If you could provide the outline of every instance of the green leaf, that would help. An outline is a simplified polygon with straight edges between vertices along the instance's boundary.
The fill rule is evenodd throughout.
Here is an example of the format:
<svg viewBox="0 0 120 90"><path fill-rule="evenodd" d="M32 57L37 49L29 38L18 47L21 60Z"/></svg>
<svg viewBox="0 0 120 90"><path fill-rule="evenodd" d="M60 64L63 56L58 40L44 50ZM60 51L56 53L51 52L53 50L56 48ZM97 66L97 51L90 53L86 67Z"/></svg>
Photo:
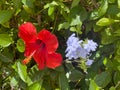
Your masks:
<svg viewBox="0 0 120 90"><path fill-rule="evenodd" d="M99 90L99 88L95 82L93 81L95 80L92 80L90 81L89 90Z"/></svg>
<svg viewBox="0 0 120 90"><path fill-rule="evenodd" d="M109 3L115 3L116 0L108 0Z"/></svg>
<svg viewBox="0 0 120 90"><path fill-rule="evenodd" d="M105 71L106 72L103 72L95 77L95 81L97 85L103 88L107 86L110 82L111 80L111 76L109 72Z"/></svg>
<svg viewBox="0 0 120 90"><path fill-rule="evenodd" d="M114 66L112 62L112 61L107 58L105 58L103 62L106 67L107 68L111 70L115 69L114 68Z"/></svg>
<svg viewBox="0 0 120 90"><path fill-rule="evenodd" d="M68 22L66 22L59 24L58 29L59 30L64 29L68 29L70 25L69 24Z"/></svg>
<svg viewBox="0 0 120 90"><path fill-rule="evenodd" d="M120 8L120 0L116 0L118 1L118 8Z"/></svg>
<svg viewBox="0 0 120 90"><path fill-rule="evenodd" d="M120 78L120 71L119 73L118 71L114 73L114 75L113 79L115 84L117 84L119 82Z"/></svg>
<svg viewBox="0 0 120 90"><path fill-rule="evenodd" d="M34 3L33 5L34 1L35 0L22 0L21 2L24 4L23 7L27 13L33 14L34 12Z"/></svg>
<svg viewBox="0 0 120 90"><path fill-rule="evenodd" d="M17 86L18 82L16 79L16 77L12 77L10 83L10 85L14 87L15 86Z"/></svg>
<svg viewBox="0 0 120 90"><path fill-rule="evenodd" d="M74 65L73 67L72 63L68 62L65 63L67 64L65 64L68 70L70 71L74 69Z"/></svg>
<svg viewBox="0 0 120 90"><path fill-rule="evenodd" d="M117 36L116 38L111 31L111 29L110 28L106 28L105 31L101 32L101 34L102 38L101 36L102 42L101 40L102 44L108 45L106 44L110 44L116 41L117 40Z"/></svg>
<svg viewBox="0 0 120 90"><path fill-rule="evenodd" d="M59 72L63 72L64 70L63 66L62 65L55 68L55 70Z"/></svg>
<svg viewBox="0 0 120 90"><path fill-rule="evenodd" d="M112 86L112 88L111 86L109 90L116 90L116 88Z"/></svg>
<svg viewBox="0 0 120 90"><path fill-rule="evenodd" d="M78 30L74 27L70 27L70 31L73 31L74 32Z"/></svg>
<svg viewBox="0 0 120 90"><path fill-rule="evenodd" d="M48 10L48 14L52 19L53 21L54 19L54 14L55 8L54 3L52 6L52 2L49 6Z"/></svg>
<svg viewBox="0 0 120 90"><path fill-rule="evenodd" d="M15 63L17 64L17 71L21 79L25 82L27 82L27 67L19 62Z"/></svg>
<svg viewBox="0 0 120 90"><path fill-rule="evenodd" d="M116 36L120 36L120 29L119 29L115 31L114 34Z"/></svg>
<svg viewBox="0 0 120 90"><path fill-rule="evenodd" d="M1 24L2 26L6 28L10 28L10 22L6 22L3 24Z"/></svg>
<svg viewBox="0 0 120 90"><path fill-rule="evenodd" d="M117 49L117 53L116 51L117 55L115 56L119 55L120 57L120 47L118 48Z"/></svg>
<svg viewBox="0 0 120 90"><path fill-rule="evenodd" d="M12 42L12 41L11 37L7 34L0 34L0 46L4 47L8 47Z"/></svg>
<svg viewBox="0 0 120 90"><path fill-rule="evenodd" d="M103 1L99 9L98 8L98 12L99 16L103 16L106 12L108 8L108 1L106 0L101 0Z"/></svg>
<svg viewBox="0 0 120 90"><path fill-rule="evenodd" d="M41 90L43 80L41 78L41 80L36 82L29 86L26 90Z"/></svg>
<svg viewBox="0 0 120 90"><path fill-rule="evenodd" d="M81 72L75 69L73 69L70 74L69 76L69 80L73 81L77 81L81 79L82 79L83 75Z"/></svg>
<svg viewBox="0 0 120 90"><path fill-rule="evenodd" d="M106 26L111 24L115 22L114 21L113 19L105 18L101 18L96 24L96 25L101 26Z"/></svg>
<svg viewBox="0 0 120 90"><path fill-rule="evenodd" d="M120 48L118 48L117 53L117 55L115 55L114 60L118 61L120 64ZM116 46L116 48L117 48L117 47Z"/></svg>
<svg viewBox="0 0 120 90"><path fill-rule="evenodd" d="M56 7L53 6L49 7L48 11L48 15L51 16L54 12L55 8Z"/></svg>
<svg viewBox="0 0 120 90"><path fill-rule="evenodd" d="M60 73L59 76L59 82L60 90L69 90L68 80L67 79L64 73Z"/></svg>
<svg viewBox="0 0 120 90"><path fill-rule="evenodd" d="M80 35L82 33L80 28L78 28L82 25L77 25L76 27L74 26L70 27L70 31L79 33Z"/></svg>
<svg viewBox="0 0 120 90"><path fill-rule="evenodd" d="M32 9L31 9L26 5L23 6L23 7L27 13L33 14L31 13L33 13Z"/></svg>
<svg viewBox="0 0 120 90"><path fill-rule="evenodd" d="M104 36L107 34L103 35L102 34L102 39L101 43L105 45L113 43L118 39L116 38L113 36L114 37L110 36Z"/></svg>
<svg viewBox="0 0 120 90"><path fill-rule="evenodd" d="M13 0L14 8L19 9L20 9L20 8L22 5L21 0Z"/></svg>
<svg viewBox="0 0 120 90"><path fill-rule="evenodd" d="M119 17L120 19L120 13L117 13L117 17Z"/></svg>
<svg viewBox="0 0 120 90"><path fill-rule="evenodd" d="M12 16L13 12L12 10L7 11L9 10L1 10L0 13L0 24L4 24L5 22L9 21Z"/></svg>
<svg viewBox="0 0 120 90"><path fill-rule="evenodd" d="M117 5L109 4L109 7L107 11L106 15L110 15L110 18L112 14L113 18L117 15L115 14L118 14L120 11L120 10Z"/></svg>
<svg viewBox="0 0 120 90"><path fill-rule="evenodd" d="M44 9L46 9L50 7L56 6L60 5L55 1L50 2L52 3L46 3L48 4L44 5Z"/></svg>
<svg viewBox="0 0 120 90"><path fill-rule="evenodd" d="M82 7L81 6L77 6L73 8L72 8L69 14L69 21L71 24L71 26L73 22L73 25L77 25L83 23L81 22L87 19L87 14L86 10Z"/></svg>
<svg viewBox="0 0 120 90"><path fill-rule="evenodd" d="M18 39L20 40L17 40L17 48L19 52L24 52L25 48L25 47L24 43L22 39Z"/></svg>
<svg viewBox="0 0 120 90"><path fill-rule="evenodd" d="M73 0L71 8L72 6L72 8L78 5L80 1L81 0Z"/></svg>
<svg viewBox="0 0 120 90"><path fill-rule="evenodd" d="M6 56L0 53L0 60L4 62L12 62L12 60Z"/></svg>
<svg viewBox="0 0 120 90"><path fill-rule="evenodd" d="M99 10L94 10L91 14L90 19L94 20L97 19L105 14L108 8L108 1L106 0L102 0L101 6L97 9Z"/></svg>
<svg viewBox="0 0 120 90"><path fill-rule="evenodd" d="M71 26L78 25L82 25L82 23L80 19L80 16L78 15L76 15L76 17L72 19L70 26L71 24Z"/></svg>

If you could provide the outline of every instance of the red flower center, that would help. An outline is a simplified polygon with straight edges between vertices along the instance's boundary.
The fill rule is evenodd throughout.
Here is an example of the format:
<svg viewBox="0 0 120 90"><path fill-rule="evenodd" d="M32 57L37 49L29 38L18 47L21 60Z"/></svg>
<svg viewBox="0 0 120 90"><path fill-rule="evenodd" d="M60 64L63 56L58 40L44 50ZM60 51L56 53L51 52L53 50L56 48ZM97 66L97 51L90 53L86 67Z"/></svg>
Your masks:
<svg viewBox="0 0 120 90"><path fill-rule="evenodd" d="M31 59L36 52L37 51L41 52L45 47L45 43L38 39L35 41L35 43L37 48L27 57L22 61L24 65L25 64L29 63Z"/></svg>

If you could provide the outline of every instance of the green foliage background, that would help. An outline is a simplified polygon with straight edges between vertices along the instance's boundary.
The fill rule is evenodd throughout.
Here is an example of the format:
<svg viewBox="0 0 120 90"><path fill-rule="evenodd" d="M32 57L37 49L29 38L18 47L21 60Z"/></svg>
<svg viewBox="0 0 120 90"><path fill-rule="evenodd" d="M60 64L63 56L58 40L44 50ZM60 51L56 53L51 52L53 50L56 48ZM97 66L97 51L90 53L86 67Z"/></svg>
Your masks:
<svg viewBox="0 0 120 90"><path fill-rule="evenodd" d="M0 0L0 85L1 90L120 90L120 0ZM25 22L31 22L37 27L38 33L41 29L45 28L49 30L57 36L59 41L59 47L58 52L62 53L63 59L63 64L59 67L53 70L53 69L46 68L43 70L38 70L36 63L33 60L26 66L20 62L25 58L23 53L25 48L22 40L18 36L18 28L20 24ZM97 42L99 46L96 52L95 51L91 57L95 62L89 67L85 66L84 61L80 60L79 64L77 65L74 63L64 61L66 60L65 56L66 40L74 31L78 36L81 40L87 38L92 39ZM68 73L71 72L68 79L65 74Z"/></svg>

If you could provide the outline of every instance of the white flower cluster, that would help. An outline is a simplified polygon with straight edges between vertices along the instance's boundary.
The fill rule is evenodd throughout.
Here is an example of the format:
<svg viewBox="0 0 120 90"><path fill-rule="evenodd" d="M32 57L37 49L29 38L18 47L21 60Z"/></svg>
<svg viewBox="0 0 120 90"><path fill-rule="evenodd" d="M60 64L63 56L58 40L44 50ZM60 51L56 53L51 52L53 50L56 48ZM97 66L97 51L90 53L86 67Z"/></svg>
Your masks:
<svg viewBox="0 0 120 90"><path fill-rule="evenodd" d="M81 40L80 40L76 37L75 36L74 32L68 39L67 42L67 48L65 52L66 52L66 56L69 60L73 59L84 58L82 59L87 59L86 65L91 65L93 62L93 60L90 60L86 58L89 56L90 56L90 52L93 51L95 51L98 45L97 46L97 42L96 44L93 40L87 40L87 43L82 43L85 41Z"/></svg>

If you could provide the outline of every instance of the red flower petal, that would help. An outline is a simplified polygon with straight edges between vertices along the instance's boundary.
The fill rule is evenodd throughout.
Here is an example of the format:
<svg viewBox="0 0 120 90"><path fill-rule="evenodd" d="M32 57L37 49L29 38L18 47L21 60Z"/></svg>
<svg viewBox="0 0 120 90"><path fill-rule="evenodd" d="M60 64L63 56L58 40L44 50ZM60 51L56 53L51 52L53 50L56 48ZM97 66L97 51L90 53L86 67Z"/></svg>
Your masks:
<svg viewBox="0 0 120 90"><path fill-rule="evenodd" d="M35 53L33 57L37 64L38 64L38 68L40 69L44 69L46 60L47 52L46 53L46 48L39 48Z"/></svg>
<svg viewBox="0 0 120 90"><path fill-rule="evenodd" d="M55 53L51 53L53 54L48 54L48 58L46 62L46 66L50 68L54 68L53 69L61 65L62 61L62 57L61 54Z"/></svg>
<svg viewBox="0 0 120 90"><path fill-rule="evenodd" d="M40 48L40 44L39 44L36 42L32 43L25 43L25 51L24 55L27 56L28 56L32 53L39 48Z"/></svg>
<svg viewBox="0 0 120 90"><path fill-rule="evenodd" d="M18 35L26 42L34 42L35 41L37 36L36 29L33 25L32 23L28 22L23 24L19 27L19 34Z"/></svg>
<svg viewBox="0 0 120 90"><path fill-rule="evenodd" d="M38 34L38 38L45 43L48 53L50 53L55 52L58 47L58 41L56 36L52 34L47 30L41 30Z"/></svg>

